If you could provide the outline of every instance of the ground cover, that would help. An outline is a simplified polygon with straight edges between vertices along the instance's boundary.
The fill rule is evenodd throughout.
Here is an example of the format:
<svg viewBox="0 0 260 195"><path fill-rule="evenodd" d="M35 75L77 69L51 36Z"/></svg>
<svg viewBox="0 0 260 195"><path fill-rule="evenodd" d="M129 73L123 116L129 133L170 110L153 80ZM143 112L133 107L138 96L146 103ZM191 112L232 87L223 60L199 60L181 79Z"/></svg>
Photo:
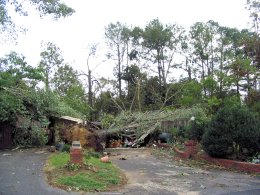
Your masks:
<svg viewBox="0 0 260 195"><path fill-rule="evenodd" d="M90 154L84 156L84 161L82 165L73 164L69 162L69 153L61 152L63 153L55 153L49 156L45 168L45 172L47 176L48 183L53 186L61 188L68 191L85 191L89 192L102 191L106 191L115 190L122 187L126 182L126 178L122 172L114 165L110 162L108 163L104 163L99 160L99 158L88 155Z"/></svg>

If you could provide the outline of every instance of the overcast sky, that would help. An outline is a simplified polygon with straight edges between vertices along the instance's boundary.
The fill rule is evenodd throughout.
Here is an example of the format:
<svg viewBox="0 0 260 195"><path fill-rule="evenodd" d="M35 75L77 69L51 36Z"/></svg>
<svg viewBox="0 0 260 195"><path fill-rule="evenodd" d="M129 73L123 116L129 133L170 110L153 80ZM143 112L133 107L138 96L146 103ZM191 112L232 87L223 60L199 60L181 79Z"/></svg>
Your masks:
<svg viewBox="0 0 260 195"><path fill-rule="evenodd" d="M143 27L150 21L157 18L165 24L172 23L176 23L187 28L196 22L206 22L209 20L213 20L224 26L235 27L239 29L250 27L249 13L245 8L246 0L154 0L71 0L63 1L77 11L72 16L57 21L53 21L49 18L40 19L37 12L31 11L29 17L13 16L17 23L29 29L26 35L19 35L17 45L8 44L10 45L2 44L0 50L0 58L10 50L14 50L25 55L27 60L31 65L35 65L39 63L40 46L42 41L48 41L53 42L63 50L63 58L76 69L86 71L86 61L88 52L87 48L89 44L96 43L100 43L100 48L104 42L104 27L111 22L120 22L135 26L136 25ZM113 68L111 64L105 63L97 68L95 74L98 76L103 76L112 75ZM95 64L99 62L93 60L89 63Z"/></svg>

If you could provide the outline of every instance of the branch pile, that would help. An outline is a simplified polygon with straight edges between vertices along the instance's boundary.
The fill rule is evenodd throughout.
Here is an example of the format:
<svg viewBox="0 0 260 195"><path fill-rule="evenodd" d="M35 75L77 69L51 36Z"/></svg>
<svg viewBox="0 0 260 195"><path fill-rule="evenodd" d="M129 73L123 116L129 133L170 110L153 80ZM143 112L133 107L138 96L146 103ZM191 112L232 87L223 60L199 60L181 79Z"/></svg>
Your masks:
<svg viewBox="0 0 260 195"><path fill-rule="evenodd" d="M129 112L123 112L115 118L114 122L109 129L104 132L108 135L115 134L119 136L125 136L123 137L131 136L134 140L134 145L143 143L145 138L149 135L151 135L156 132L161 130L161 121L190 120L191 116L196 118L205 116L204 110L200 107L193 107L191 108L181 109L177 109L173 111L172 110L147 112L142 113L140 112L131 113Z"/></svg>

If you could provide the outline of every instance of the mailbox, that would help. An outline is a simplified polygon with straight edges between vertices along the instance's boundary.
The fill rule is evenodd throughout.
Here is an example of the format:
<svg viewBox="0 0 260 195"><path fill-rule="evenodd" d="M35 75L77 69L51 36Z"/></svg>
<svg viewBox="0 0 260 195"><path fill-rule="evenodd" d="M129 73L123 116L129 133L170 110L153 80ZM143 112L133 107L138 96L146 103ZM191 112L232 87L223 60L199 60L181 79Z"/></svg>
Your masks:
<svg viewBox="0 0 260 195"><path fill-rule="evenodd" d="M73 141L72 144L72 148L81 148L81 146L80 141Z"/></svg>
<svg viewBox="0 0 260 195"><path fill-rule="evenodd" d="M73 140L72 145L70 149L70 159L71 163L80 164L84 163L83 162L83 151L81 146L80 141L74 141Z"/></svg>

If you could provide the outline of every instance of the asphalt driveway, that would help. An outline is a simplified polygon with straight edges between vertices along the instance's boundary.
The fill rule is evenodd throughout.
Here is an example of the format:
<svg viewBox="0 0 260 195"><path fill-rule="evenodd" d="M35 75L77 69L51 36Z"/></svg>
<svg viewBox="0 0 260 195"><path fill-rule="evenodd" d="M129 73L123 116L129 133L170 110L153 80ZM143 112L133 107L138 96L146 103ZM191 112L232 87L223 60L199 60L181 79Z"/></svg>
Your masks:
<svg viewBox="0 0 260 195"><path fill-rule="evenodd" d="M113 195L124 194L134 195L145 194L171 195L178 194L234 194L240 195L245 194L260 194L260 178L244 174L217 170L202 170L202 169L180 166L173 162L166 159L158 159L152 155L150 150L142 149L130 149L126 150L115 150L111 151L111 161L124 171L128 179L128 183L122 190L115 192L94 193L97 194L109 194ZM45 149L31 149L27 150L0 151L0 195L11 195L15 194L24 195L66 194L90 194L81 192L77 193L69 192L52 187L47 184L45 180L43 169L44 164L49 154Z"/></svg>
<svg viewBox="0 0 260 195"><path fill-rule="evenodd" d="M213 169L209 170L205 170L198 168L188 167L183 165L179 166L176 162L165 159L159 159L152 155L151 154L151 149L131 149L127 150L110 150L113 155L112 160L116 164L123 170L130 182L122 192L128 194L156 194L160 195L181 194L208 194L212 195L215 194L260 195L260 177L257 177L245 174Z"/></svg>
<svg viewBox="0 0 260 195"><path fill-rule="evenodd" d="M10 151L6 150L4 151L0 151L0 195L46 195L73 194L59 189L53 188L46 183L44 174L43 167L47 158L50 153L45 150L37 149L29 149L27 150L20 150Z"/></svg>

